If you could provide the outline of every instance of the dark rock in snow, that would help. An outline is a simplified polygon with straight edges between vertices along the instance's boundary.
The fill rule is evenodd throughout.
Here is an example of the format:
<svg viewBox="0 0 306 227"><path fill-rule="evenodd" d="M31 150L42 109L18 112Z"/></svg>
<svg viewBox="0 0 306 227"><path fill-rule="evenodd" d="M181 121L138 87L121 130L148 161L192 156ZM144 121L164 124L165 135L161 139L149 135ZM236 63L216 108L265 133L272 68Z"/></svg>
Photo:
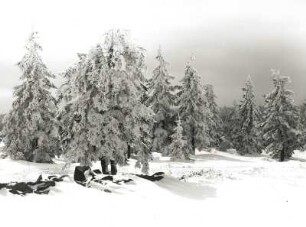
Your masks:
<svg viewBox="0 0 306 227"><path fill-rule="evenodd" d="M66 176L67 178L68 176L69 175L64 175L59 177L55 176L48 176L48 179L53 181L56 182L62 182Z"/></svg>
<svg viewBox="0 0 306 227"><path fill-rule="evenodd" d="M113 181L113 176L107 176L105 177L104 177L100 180L104 180Z"/></svg>
<svg viewBox="0 0 306 227"><path fill-rule="evenodd" d="M50 187L53 187L57 184L53 181L46 181L44 182L43 182L37 185L36 191L44 191Z"/></svg>
<svg viewBox="0 0 306 227"><path fill-rule="evenodd" d="M56 184L56 182L63 181L63 178L67 176L68 175L64 175L60 177L54 176L50 176L49 175L48 180L43 180L41 174L35 182L13 182L6 184L0 183L0 190L3 189L8 189L10 193L18 195L22 195L22 196L30 193L43 194L48 194L50 190L49 191L50 187L54 187Z"/></svg>
<svg viewBox="0 0 306 227"><path fill-rule="evenodd" d="M112 181L117 184L123 183L127 183L132 182L134 181L131 179L121 179L123 180Z"/></svg>
<svg viewBox="0 0 306 227"><path fill-rule="evenodd" d="M74 180L78 182L85 182L87 180L85 174L85 172L90 170L90 167L88 166L77 166L75 167L74 176Z"/></svg>
<svg viewBox="0 0 306 227"><path fill-rule="evenodd" d="M3 183L0 183L0 190L4 188L6 188L7 184Z"/></svg>
<svg viewBox="0 0 306 227"><path fill-rule="evenodd" d="M107 175L109 176L103 176L99 170L95 170L91 171L90 167L86 166L76 166L74 174L74 178L75 182L85 187L91 188L95 188L105 192L113 192L107 187L112 185L108 183L111 183L118 184L133 182L133 180L131 179L117 179L115 180L113 176ZM152 175L132 174L147 180L149 180L153 182L155 181L159 181L164 178L164 172L157 172ZM111 163L111 169L112 174L116 174L117 173L117 169L115 169L116 166L114 162L113 165ZM85 174L86 171L89 171L89 174ZM101 159L102 162L104 162L104 159ZM104 169L104 172L108 172Z"/></svg>
<svg viewBox="0 0 306 227"><path fill-rule="evenodd" d="M163 172L159 172L155 173L152 175L151 176L149 175L136 174L136 176L137 176L144 179L149 180L153 182L155 181L159 181L164 178L165 173Z"/></svg>
<svg viewBox="0 0 306 227"><path fill-rule="evenodd" d="M28 193L33 193L34 191L34 190L31 186L24 182L18 182L20 183L16 183L8 184L8 186L6 188L11 190L8 191L14 194L20 195L24 195Z"/></svg>
<svg viewBox="0 0 306 227"><path fill-rule="evenodd" d="M96 169L92 171L96 174L102 174L102 172L98 169Z"/></svg>
<svg viewBox="0 0 306 227"><path fill-rule="evenodd" d="M103 176L101 171L99 170L95 170L91 171L89 167L76 167L75 169L74 178L75 182L85 187L92 188L96 188L102 191L107 192L113 192L108 188L107 187L108 183L106 182L116 183L114 184L127 183L133 181L132 179L124 179L114 180L114 177L109 175L105 176ZM111 164L112 174L116 175L115 174L117 173L117 169L114 168L115 164L114 162L112 166ZM89 170L89 173L86 178L85 172ZM105 171L103 171L108 174L110 173Z"/></svg>

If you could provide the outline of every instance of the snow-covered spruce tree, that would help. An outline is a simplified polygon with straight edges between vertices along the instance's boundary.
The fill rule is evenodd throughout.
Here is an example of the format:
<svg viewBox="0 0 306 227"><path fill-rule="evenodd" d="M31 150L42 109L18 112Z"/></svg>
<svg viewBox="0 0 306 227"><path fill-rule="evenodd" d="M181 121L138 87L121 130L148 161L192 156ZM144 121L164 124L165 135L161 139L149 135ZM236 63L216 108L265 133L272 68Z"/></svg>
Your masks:
<svg viewBox="0 0 306 227"><path fill-rule="evenodd" d="M150 107L154 111L155 115L155 120L153 128L153 137L152 152L159 152L166 155L168 154L168 147L171 141L170 135L173 127L172 123L172 119L174 115L174 96L171 92L172 88L171 81L173 78L169 73L167 67L168 63L164 59L161 52L161 49L159 49L156 58L158 62L158 66L153 70L153 74L152 78L148 82L148 97L146 101L146 105Z"/></svg>
<svg viewBox="0 0 306 227"><path fill-rule="evenodd" d="M293 92L289 90L285 87L290 81L289 77L285 77L280 75L279 71L272 70L274 89L271 93L265 96L265 103L264 120L261 126L265 148L269 152L273 158L283 161L291 157L294 150L296 148L299 146L298 141L298 122L299 118L297 109L294 103L293 97Z"/></svg>
<svg viewBox="0 0 306 227"><path fill-rule="evenodd" d="M304 101L300 107L300 121L301 125L304 130L306 129L306 101Z"/></svg>
<svg viewBox="0 0 306 227"><path fill-rule="evenodd" d="M171 160L175 160L173 161L180 160L188 160L189 158L189 151L190 151L187 146L187 141L184 139L183 134L183 129L180 118L178 118L177 123L177 125L174 130L174 134L171 136L172 140L172 141L169 147L169 153L171 157Z"/></svg>
<svg viewBox="0 0 306 227"><path fill-rule="evenodd" d="M208 126L206 120L206 115L208 111L206 105L204 90L204 87L201 85L200 78L196 70L188 63L185 70L185 75L181 82L180 92L179 90L178 95L179 114L181 118L185 136L188 142L188 149L190 149L190 153L193 154L195 153L195 148L200 150L207 147L209 143L208 138Z"/></svg>
<svg viewBox="0 0 306 227"><path fill-rule="evenodd" d="M233 128L235 127L236 121L235 123L237 112L236 114L237 109L235 105L233 106L225 106L221 108L220 109L220 115L219 115L222 121L222 125L221 132L222 135L220 144L218 148L221 151L226 151L231 148L233 148L232 143L232 138Z"/></svg>
<svg viewBox="0 0 306 227"><path fill-rule="evenodd" d="M4 124L5 114L0 114L0 141L1 143L4 136L4 135L3 132L4 134L3 128L4 130L4 126L5 122Z"/></svg>
<svg viewBox="0 0 306 227"><path fill-rule="evenodd" d="M260 153L261 151L260 140L260 136L258 130L258 125L259 121L258 117L259 113L258 113L255 101L255 96L254 92L253 83L250 76L248 76L245 86L242 88L243 94L242 99L238 108L238 112L237 113L239 121L238 121L234 128L233 135L233 142L234 146L240 154L245 154Z"/></svg>
<svg viewBox="0 0 306 227"><path fill-rule="evenodd" d="M59 125L59 135L61 147L62 152L68 150L68 145L72 136L72 128L75 121L74 120L73 100L74 96L72 88L73 81L79 71L88 57L84 54L78 54L79 61L74 65L68 68L63 74L63 84L59 88L57 92L58 100L57 98L58 109L57 118Z"/></svg>
<svg viewBox="0 0 306 227"><path fill-rule="evenodd" d="M299 109L300 121L299 120L300 124L301 138L300 137L301 148L302 146L305 150L306 144L306 102L303 102L303 103L300 107Z"/></svg>
<svg viewBox="0 0 306 227"><path fill-rule="evenodd" d="M207 110L206 118L208 129L208 133L209 145L207 145L211 148L214 147L218 147L221 142L222 134L221 129L222 131L222 121L219 115L219 109L215 100L216 99L216 95L214 93L213 86L209 84L208 84L204 86Z"/></svg>
<svg viewBox="0 0 306 227"><path fill-rule="evenodd" d="M55 117L56 109L56 102L49 89L56 88L49 79L54 77L43 62L39 53L42 49L40 45L36 42L37 33L32 33L26 44L26 53L18 65L22 72L21 78L22 84L16 87L14 91L14 99L11 111L7 116L5 122L4 135L5 151L14 159L19 159L37 162L51 162L51 159L57 151L59 147Z"/></svg>
<svg viewBox="0 0 306 227"><path fill-rule="evenodd" d="M63 103L59 117L60 122L66 123L61 132L61 140L65 157L69 160L79 162L83 165L91 165L91 161L98 160L102 155L102 127L103 121L101 111L106 108L107 103L105 100L105 91L103 88L105 82L106 60L101 46L97 45L96 47L91 49L87 55L79 55L79 61L76 65L66 72L66 80L72 84L62 85L61 90L65 93L62 99Z"/></svg>
<svg viewBox="0 0 306 227"><path fill-rule="evenodd" d="M144 78L143 72L144 67L143 56L143 49L134 47L129 40L127 35L121 31L111 31L106 35L105 46L107 61L109 69L108 72L109 79L108 88L108 99L110 100L106 114L118 125L119 132L122 133L121 138L122 144L125 147L119 147L124 154L130 150L135 153L138 159L136 165L140 167L142 164L142 172L148 172L148 160L150 155L151 143L151 131L153 122L154 112L144 104L142 103ZM104 142L109 146L102 146L107 150L113 147L113 143L117 143L111 139ZM106 123L110 123L112 121L106 121Z"/></svg>
<svg viewBox="0 0 306 227"><path fill-rule="evenodd" d="M105 35L105 42L90 51L85 60L80 61L74 74L72 81L72 96L68 110L73 113L72 131L65 154L67 158L73 161L78 161L85 165L90 165L92 161L96 160L102 157L108 157L115 160L120 164L124 164L125 160L125 156L128 150L133 150L136 154L138 158L137 166L142 165L143 172L147 172L150 146L150 132L153 116L153 112L142 103L140 99L143 91L141 86L142 82L142 78L140 66L141 55L139 50L135 48L129 43L124 34L119 31L111 31ZM71 118L70 113L67 117Z"/></svg>

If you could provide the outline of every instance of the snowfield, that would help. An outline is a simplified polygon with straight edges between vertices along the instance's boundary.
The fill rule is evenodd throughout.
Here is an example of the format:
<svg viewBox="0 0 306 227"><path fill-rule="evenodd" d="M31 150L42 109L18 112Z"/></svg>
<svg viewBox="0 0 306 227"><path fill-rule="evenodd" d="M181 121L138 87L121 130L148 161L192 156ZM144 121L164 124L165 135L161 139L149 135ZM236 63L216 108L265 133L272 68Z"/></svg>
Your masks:
<svg viewBox="0 0 306 227"><path fill-rule="evenodd" d="M119 185L110 183L107 186L113 193L102 192L98 187L84 188L73 181L74 164L68 169L63 170L64 162L56 159L56 164L44 164L30 163L23 161L13 161L8 158L0 160L0 183L31 180L35 181L40 174L44 176L56 174L60 175L69 174L69 178L57 184L48 195L39 195L33 194L22 197L8 193L4 190L0 190L0 208L1 226L126 226L248 226L305 226L306 184L306 154L297 151L292 160L281 163L272 160L264 155L256 157L239 156L234 153L226 153L213 150L209 152L199 152L193 157L195 161L185 162L170 162L168 158L161 157L155 153L154 159L150 164L150 173L161 171L166 172L166 177L158 182L151 182L128 173L139 173L139 170L134 168L133 160L130 160L130 166L119 167L119 173L115 178L132 178L135 182ZM100 168L99 163L95 163L93 168Z"/></svg>

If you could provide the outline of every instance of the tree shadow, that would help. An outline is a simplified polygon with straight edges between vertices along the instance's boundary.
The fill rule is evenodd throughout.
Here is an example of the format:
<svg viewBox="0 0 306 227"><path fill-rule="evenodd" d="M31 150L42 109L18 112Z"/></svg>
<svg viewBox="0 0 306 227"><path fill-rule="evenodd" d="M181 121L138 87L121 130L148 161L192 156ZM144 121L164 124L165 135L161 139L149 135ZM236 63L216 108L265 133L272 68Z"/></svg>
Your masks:
<svg viewBox="0 0 306 227"><path fill-rule="evenodd" d="M199 154L201 155L197 155L192 158L196 161L209 161L213 160L220 161L226 161L243 162L248 162L243 160L233 158L220 155L216 154Z"/></svg>
<svg viewBox="0 0 306 227"><path fill-rule="evenodd" d="M203 200L209 198L216 198L216 190L214 187L208 186L203 186L195 183L183 182L182 182L175 178L166 176L164 179L156 183L158 186L170 192L179 196L191 199L198 200Z"/></svg>
<svg viewBox="0 0 306 227"><path fill-rule="evenodd" d="M304 162L306 162L306 159L302 158L295 157L291 157L290 160Z"/></svg>

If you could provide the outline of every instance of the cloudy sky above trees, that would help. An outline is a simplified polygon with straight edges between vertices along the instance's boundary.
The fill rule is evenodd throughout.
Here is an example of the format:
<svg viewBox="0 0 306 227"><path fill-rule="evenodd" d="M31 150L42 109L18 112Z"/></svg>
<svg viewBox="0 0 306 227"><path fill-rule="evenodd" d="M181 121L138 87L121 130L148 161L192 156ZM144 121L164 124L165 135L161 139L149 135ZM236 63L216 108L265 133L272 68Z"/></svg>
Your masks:
<svg viewBox="0 0 306 227"><path fill-rule="evenodd" d="M39 41L43 48L42 56L45 62L52 71L57 74L63 71L77 59L76 53L88 51L93 46L102 39L103 34L110 29L116 28L127 29L131 31L131 35L136 44L145 48L147 53L148 76L152 76L152 71L157 63L154 58L160 44L167 61L170 63L170 72L178 81L182 78L185 66L191 55L195 56L194 64L205 83L210 83L214 85L219 105L231 105L234 100L239 100L242 93L241 89L248 75L252 76L259 102L263 101L261 96L270 91L272 86L270 69L274 68L291 77L292 81L290 87L295 93L295 100L299 103L306 98L306 2L302 0L261 0L257 1L243 0L151 0L147 1L139 0L114 0L110 1L94 0L79 1L51 0L40 1L36 0L5 0L1 3L0 24L1 33L0 40L0 114L8 111L12 102L12 88L19 84L20 72L16 64L23 56L25 42L31 31L35 30L39 32ZM60 77L55 83L60 84Z"/></svg>

